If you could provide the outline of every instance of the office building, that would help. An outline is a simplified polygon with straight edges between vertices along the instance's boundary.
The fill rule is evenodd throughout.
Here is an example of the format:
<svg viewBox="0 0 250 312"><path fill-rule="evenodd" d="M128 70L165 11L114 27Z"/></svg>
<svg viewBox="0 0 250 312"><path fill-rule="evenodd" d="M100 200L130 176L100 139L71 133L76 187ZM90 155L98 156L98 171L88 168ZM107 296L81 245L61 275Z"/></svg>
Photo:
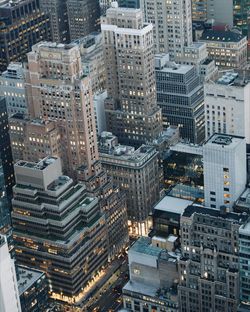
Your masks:
<svg viewBox="0 0 250 312"><path fill-rule="evenodd" d="M106 74L104 56L103 50L102 37L101 33L96 32L91 34L87 36L74 41L78 45L80 50L83 74L89 77L91 82L92 92L94 94L102 91L106 89Z"/></svg>
<svg viewBox="0 0 250 312"><path fill-rule="evenodd" d="M0 268L1 266L0 273L0 312L21 312L21 307L20 305L18 289L15 270L14 261L10 256L6 237L1 235L0 236Z"/></svg>
<svg viewBox="0 0 250 312"><path fill-rule="evenodd" d="M106 16L102 18L102 29L107 79L107 87L108 97L106 103L106 111L108 130L118 137L119 143L138 147L148 142L151 142L159 136L162 130L161 123L161 112L156 103L156 93L153 50L153 26L144 23L142 13L139 9L119 8L115 2L112 7L107 10Z"/></svg>
<svg viewBox="0 0 250 312"><path fill-rule="evenodd" d="M178 307L177 290L178 279L177 262L179 256L173 252L169 252L157 246L154 241L147 237L140 237L129 249L128 254L130 279L128 283L124 286L122 291L123 295L123 301L124 307L130 311L146 311L150 312L159 311L165 312L170 311L175 312L179 311Z"/></svg>
<svg viewBox="0 0 250 312"><path fill-rule="evenodd" d="M21 307L22 311L29 312L36 312L45 311L49 304L48 299L49 301L48 294L48 282L46 276L44 272L32 269L28 267L22 266L16 266L17 278L18 288L20 300Z"/></svg>
<svg viewBox="0 0 250 312"><path fill-rule="evenodd" d="M230 69L237 68L241 68L245 66L247 61L247 38L245 37L237 31L233 31L227 30L228 31L212 30L207 30L203 32L203 33L199 41L207 43L207 49L209 57L215 60L215 64L221 68Z"/></svg>
<svg viewBox="0 0 250 312"><path fill-rule="evenodd" d="M249 23L250 9L249 11L250 5L250 1L248 0L233 0L234 9L233 14L234 22L234 26L236 26L240 28L241 29L244 36L248 36L249 38Z"/></svg>
<svg viewBox="0 0 250 312"><path fill-rule="evenodd" d="M225 206L227 210L231 210L235 202L245 189L247 178L246 167L246 142L244 137L226 135L222 134L214 134L205 144L203 148L204 179L205 202L205 206L217 209L217 211L220 207Z"/></svg>
<svg viewBox="0 0 250 312"><path fill-rule="evenodd" d="M42 11L38 0L29 0L13 1L3 0L0 4L1 27L0 32L0 41L1 45L0 56L0 72L5 71L10 62L23 62L26 58L26 54L31 50L32 46L38 42L51 39L49 16Z"/></svg>
<svg viewBox="0 0 250 312"><path fill-rule="evenodd" d="M192 24L191 5L191 1L180 0L174 1L168 1L162 0L158 1L154 0L141 0L141 9L144 14L144 18L145 22L154 24L154 35L155 53L169 53L171 61L179 57L183 56L184 51L184 47L192 44Z"/></svg>
<svg viewBox="0 0 250 312"><path fill-rule="evenodd" d="M95 31L100 31L100 7L99 0L67 0L67 9L69 28L70 40L72 41L86 36Z"/></svg>
<svg viewBox="0 0 250 312"><path fill-rule="evenodd" d="M64 165L64 158L61 151L62 151L61 135L59 130L55 121L50 119L45 120L43 119L30 119L21 114L16 114L9 118L10 133L12 152L14 163L20 160L24 159L28 161L35 162L42 159L46 156L53 155L53 156L62 157L62 162ZM68 169L63 166L63 169L67 170Z"/></svg>
<svg viewBox="0 0 250 312"><path fill-rule="evenodd" d="M192 205L193 201L183 199L166 195L153 207L152 218L152 225L153 229L150 233L150 237L154 236L159 237L166 238L170 236L174 236L178 237L180 233L180 220L181 216L185 210L189 205Z"/></svg>
<svg viewBox="0 0 250 312"><path fill-rule="evenodd" d="M250 211L250 188L248 187L247 187L237 200L235 203L234 207L234 211L240 213L246 212L248 215Z"/></svg>
<svg viewBox="0 0 250 312"><path fill-rule="evenodd" d="M131 235L146 235L149 230L149 219L148 217L154 204L159 200L160 186L160 171L158 163L158 154L154 147L150 146L144 145L137 149L131 146L117 145L117 138L110 133L105 132L101 135L99 148L100 154L100 159L103 167L113 179L114 183L120 187L126 194L127 203L128 219L129 230Z"/></svg>
<svg viewBox="0 0 250 312"><path fill-rule="evenodd" d="M157 103L162 110L163 127L166 127L170 125L178 126L180 130L180 135L183 139L192 143L201 143L205 137L204 97L204 92L203 87L200 83L199 76L195 67L190 65L180 65L173 62L168 62L164 55L156 55L155 61L156 77L157 99Z"/></svg>
<svg viewBox="0 0 250 312"><path fill-rule="evenodd" d="M69 26L68 21L67 4L67 0L40 0L40 4L41 8L42 11L49 15L50 20L51 32L51 37L53 42L62 43L69 43Z"/></svg>
<svg viewBox="0 0 250 312"><path fill-rule="evenodd" d="M216 80L205 83L205 112L206 134L207 139L215 133L221 133L245 137L247 144L250 144L250 130L249 126L250 110L250 79L249 82L245 71L243 72L235 70L234 72L222 73Z"/></svg>
<svg viewBox="0 0 250 312"><path fill-rule="evenodd" d="M85 186L81 184L74 185L72 178L62 175L60 158L50 156L36 163L20 161L15 165L16 186L14 187L13 210L12 216L13 224L13 234L17 263L46 272L49 283L49 288L52 297L73 303L82 298L84 294L83 290L86 285L107 262L108 252L106 223L104 214L100 210L97 198L88 195Z"/></svg>
<svg viewBox="0 0 250 312"><path fill-rule="evenodd" d="M101 133L107 130L106 116L105 113L105 101L107 98L107 92L105 91L101 92L99 92L94 95L94 100L93 98L95 112L96 126L96 131L98 135L101 135Z"/></svg>
<svg viewBox="0 0 250 312"><path fill-rule="evenodd" d="M227 213L224 209L218 210L206 208L199 206L189 206L185 210L181 218L182 257L179 261L178 265L179 281L178 291L179 307L179 311L183 312L206 311L222 311L227 312L232 311L236 311L239 303L240 290L239 283L240 279L239 264L239 227L246 222L248 218L246 214Z"/></svg>
<svg viewBox="0 0 250 312"><path fill-rule="evenodd" d="M4 71L0 77L0 95L5 98L8 114L8 116L18 113L27 114L27 103L25 93L25 84L24 69L21 63L10 63L6 71Z"/></svg>
<svg viewBox="0 0 250 312"><path fill-rule="evenodd" d="M56 122L61 134L61 141L63 148L63 163L67 173L71 176L75 177L77 168L84 163L89 171L86 174L91 176L92 171L91 166L98 158L96 131L94 121L94 108L92 102L91 82L89 78L83 76L82 71L81 59L79 47L75 44L65 45L53 43L41 43L34 46L28 56L28 64L29 68L26 81L29 106L29 113L32 119L39 118L52 119Z"/></svg>
<svg viewBox="0 0 250 312"><path fill-rule="evenodd" d="M15 183L14 173L13 162L11 146L9 129L8 116L5 99L3 98L4 97L0 98L0 153L1 163L3 171L5 184L5 188L6 194L9 199L12 197L12 188Z"/></svg>

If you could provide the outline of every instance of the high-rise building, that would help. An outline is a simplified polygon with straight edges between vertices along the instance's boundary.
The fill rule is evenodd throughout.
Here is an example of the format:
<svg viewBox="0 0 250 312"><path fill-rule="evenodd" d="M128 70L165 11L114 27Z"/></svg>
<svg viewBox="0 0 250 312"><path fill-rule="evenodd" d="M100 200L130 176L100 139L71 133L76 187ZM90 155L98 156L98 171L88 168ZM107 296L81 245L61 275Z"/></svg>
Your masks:
<svg viewBox="0 0 250 312"><path fill-rule="evenodd" d="M205 137L205 127L204 104L204 92L203 87L200 82L199 76L195 67L190 65L181 65L167 61L164 54L156 55L155 61L156 73L157 103L162 110L163 126L168 127L167 126L172 125L179 126L180 130L180 134L182 138L192 143L201 143Z"/></svg>
<svg viewBox="0 0 250 312"><path fill-rule="evenodd" d="M246 167L246 142L244 137L226 135L222 134L214 134L205 144L203 148L204 179L205 202L205 206L217 209L224 206L229 210L231 210L235 202L245 189L247 178Z"/></svg>
<svg viewBox="0 0 250 312"><path fill-rule="evenodd" d="M112 8L108 9L105 17L102 18L102 29L107 78L107 85L108 97L106 103L106 109L108 130L118 137L120 143L130 145L137 146L153 140L158 137L162 130L161 123L161 112L159 108L156 104L156 93L153 48L153 25L144 24L142 12L138 9L118 8L115 2Z"/></svg>
<svg viewBox="0 0 250 312"><path fill-rule="evenodd" d="M166 53L166 52L170 54L170 59L173 60L177 57L183 56L184 52L184 47L192 44L192 25L191 4L191 0L178 0L174 1L156 0L141 0L141 9L144 15L144 20L148 23L152 23L154 26L154 36L155 52L158 53Z"/></svg>
<svg viewBox="0 0 250 312"><path fill-rule="evenodd" d="M250 255L250 224L248 221L246 224L242 225L239 229L239 253L240 259L239 257L240 275L240 300L249 306L250 302L250 292L249 294L250 277L249 273L250 267L250 259L249 261Z"/></svg>
<svg viewBox="0 0 250 312"><path fill-rule="evenodd" d="M132 8L136 9L140 8L140 0L118 0L118 3L120 7Z"/></svg>
<svg viewBox="0 0 250 312"><path fill-rule="evenodd" d="M27 104L25 94L25 88L24 84L25 80L24 73L24 69L21 63L10 63L6 71L4 71L0 77L0 95L4 97L6 101L6 104L9 117L10 116L16 113L27 114Z"/></svg>
<svg viewBox="0 0 250 312"><path fill-rule="evenodd" d="M246 73L245 71L241 72L236 70L235 72L224 73L214 81L208 81L205 85L205 112L206 134L207 139L215 133L221 133L241 136L246 138L246 143L250 145L250 129L249 125L250 111L250 82L248 82Z"/></svg>
<svg viewBox="0 0 250 312"><path fill-rule="evenodd" d="M207 30L203 32L203 33L199 41L207 43L207 49L209 57L215 61L216 66L227 69L231 69L242 68L246 65L247 61L247 38L245 37L237 31L233 31L229 30L225 31L217 30Z"/></svg>
<svg viewBox="0 0 250 312"><path fill-rule="evenodd" d="M15 245L16 258L18 263L42 270L46 273L49 281L49 286L52 296L73 302L80 299L82 290L86 285L107 262L108 256L108 249L107 230L105 216L100 210L98 199L88 194L85 186L81 184L74 185L72 178L62 175L60 158L50 156L37 163L19 161L15 166L16 185L14 189L12 221L13 219L13 237Z"/></svg>
<svg viewBox="0 0 250 312"><path fill-rule="evenodd" d="M40 0L40 4L41 8L42 11L49 15L50 19L51 31L52 42L62 43L68 43L69 41L69 26L68 22L67 5L67 0Z"/></svg>
<svg viewBox="0 0 250 312"><path fill-rule="evenodd" d="M80 53L79 47L76 44L66 45L51 43L41 43L34 46L28 56L28 64L29 68L26 79L29 108L29 113L31 117L48 119L52 119L56 121L61 133L61 138L63 149L64 165L71 176L75 176L76 169L84 163L87 168L86 176L91 176L92 169L91 168L92 164L98 160L97 140L96 135L94 109L92 102L91 82L89 78L83 77Z"/></svg>
<svg viewBox="0 0 250 312"><path fill-rule="evenodd" d="M75 40L86 36L95 31L100 31L100 7L99 0L67 0L67 9L69 26L70 40Z"/></svg>
<svg viewBox="0 0 250 312"><path fill-rule="evenodd" d="M150 225L149 220L149 214L154 204L159 200L160 192L160 171L158 161L158 153L154 147L143 145L136 150L134 147L121 145L116 145L117 138L110 133L104 132L101 136L99 145L100 159L103 167L113 179L114 183L120 187L125 192L127 201L128 221L129 230L131 235L145 235L148 233Z"/></svg>
<svg viewBox="0 0 250 312"><path fill-rule="evenodd" d="M239 27L242 31L243 35L248 36L249 34L249 26L250 6L250 1L248 0L233 0L234 9L233 13L234 21L234 26L235 26Z"/></svg>
<svg viewBox="0 0 250 312"><path fill-rule="evenodd" d="M12 188L15 182L14 173L13 162L11 146L9 128L8 116L5 99L4 98L0 98L0 153L1 163L3 170L5 185L6 192L8 197L11 198L12 196Z"/></svg>
<svg viewBox="0 0 250 312"><path fill-rule="evenodd" d="M239 303L239 296L240 292L239 285L240 276L239 269L239 227L246 222L249 217L245 214L227 213L224 209L218 210L206 208L194 205L186 208L181 218L181 229L182 249L183 255L178 264L179 280L178 292L179 302L179 311L183 312L206 311L212 311L235 312Z"/></svg>
<svg viewBox="0 0 250 312"><path fill-rule="evenodd" d="M0 71L2 72L6 70L9 63L14 61L20 62L26 60L26 54L30 51L32 46L38 42L51 39L49 16L42 11L38 0L27 0L15 1L3 0L0 4L1 30L0 31L0 42L1 46L0 53Z"/></svg>
<svg viewBox="0 0 250 312"><path fill-rule="evenodd" d="M0 268L1 266L0 273L0 312L21 312L21 307L20 305L18 289L16 277L16 273L14 264L14 260L10 256L7 241L5 236L0 235Z"/></svg>

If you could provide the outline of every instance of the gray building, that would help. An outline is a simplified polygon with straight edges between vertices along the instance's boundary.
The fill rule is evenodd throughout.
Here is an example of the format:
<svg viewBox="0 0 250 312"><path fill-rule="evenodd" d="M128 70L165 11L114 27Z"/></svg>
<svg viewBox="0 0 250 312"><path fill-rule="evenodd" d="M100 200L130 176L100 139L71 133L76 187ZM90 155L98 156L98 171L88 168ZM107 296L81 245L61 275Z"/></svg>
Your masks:
<svg viewBox="0 0 250 312"><path fill-rule="evenodd" d="M118 0L118 3L120 7L134 8L136 9L140 8L140 0Z"/></svg>
<svg viewBox="0 0 250 312"><path fill-rule="evenodd" d="M155 59L157 98L157 104L162 110L163 127L171 125L179 126L180 132L180 136L185 140L192 143L199 143L203 142L205 135L204 97L204 92L203 87L200 83L200 79L194 66L188 65L181 65L167 61L164 54L158 54Z"/></svg>
<svg viewBox="0 0 250 312"><path fill-rule="evenodd" d="M37 163L19 161L15 166L16 184L14 191L12 221L13 219L13 234L17 263L45 271L49 281L49 288L53 298L74 302L82 298L84 294L82 290L86 285L107 262L108 258L108 246L107 231L104 213L101 213L97 198L88 194L83 184L74 185L72 179L62 175L60 159L55 157L48 157Z"/></svg>
<svg viewBox="0 0 250 312"><path fill-rule="evenodd" d="M51 29L52 42L63 43L68 43L69 41L69 26L68 21L67 4L67 0L40 0L41 9L47 14L50 16Z"/></svg>
<svg viewBox="0 0 250 312"><path fill-rule="evenodd" d="M100 30L100 7L99 0L67 0L67 7L69 27L70 39L72 41L88 35L93 32Z"/></svg>
<svg viewBox="0 0 250 312"><path fill-rule="evenodd" d="M248 220L248 216L245 214L227 213L224 209L218 210L193 205L186 208L181 218L181 239L183 255L178 264L179 282L178 293L180 308L179 312L221 311L228 312L232 312L236 311L239 303L240 292L239 283L240 279L239 264L239 227Z"/></svg>
<svg viewBox="0 0 250 312"><path fill-rule="evenodd" d="M149 227L149 219L148 217L154 204L159 200L160 192L160 171L158 163L158 153L155 148L151 146L143 145L136 150L134 147L122 145L117 145L117 138L110 133L104 132L101 137L99 146L100 158L103 167L113 179L114 183L120 186L121 189L126 193L128 214L128 220L129 230L131 235L144 235L148 233Z"/></svg>

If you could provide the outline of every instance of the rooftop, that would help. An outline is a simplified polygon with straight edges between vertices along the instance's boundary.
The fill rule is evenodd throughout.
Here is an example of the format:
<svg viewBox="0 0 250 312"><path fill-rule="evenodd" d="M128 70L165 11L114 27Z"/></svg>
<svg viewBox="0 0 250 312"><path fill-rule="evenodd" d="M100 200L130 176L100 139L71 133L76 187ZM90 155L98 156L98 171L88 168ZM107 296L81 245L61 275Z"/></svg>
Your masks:
<svg viewBox="0 0 250 312"><path fill-rule="evenodd" d="M26 267L22 266L17 266L18 276L19 277L18 281L18 285L19 295L21 295L27 290L38 280L43 276L45 276L44 272L43 272Z"/></svg>
<svg viewBox="0 0 250 312"><path fill-rule="evenodd" d="M244 139L244 137L229 135L225 134L221 134L215 133L207 140L204 146L206 147L208 144L208 146L215 145L223 147L223 148L228 147L232 149L235 149Z"/></svg>
<svg viewBox="0 0 250 312"><path fill-rule="evenodd" d="M21 160L16 163L15 166L20 167L24 167L32 169L40 170L44 170L46 168L55 161L57 160L57 157L48 156L42 160L36 163L37 162L30 162Z"/></svg>
<svg viewBox="0 0 250 312"><path fill-rule="evenodd" d="M151 256L159 257L162 251L163 251L161 248L154 246L151 245L151 239L147 237L140 237L130 248L130 250L136 252Z"/></svg>
<svg viewBox="0 0 250 312"><path fill-rule="evenodd" d="M243 35L237 32L228 30L227 31L219 30L205 30L202 35L200 39L201 40L209 41L228 42L238 42L245 38Z"/></svg>
<svg viewBox="0 0 250 312"><path fill-rule="evenodd" d="M179 214L183 214L184 210L190 205L192 205L193 202L192 201L174 197L170 196L166 196L155 205L154 210L160 210L166 212L176 213Z"/></svg>

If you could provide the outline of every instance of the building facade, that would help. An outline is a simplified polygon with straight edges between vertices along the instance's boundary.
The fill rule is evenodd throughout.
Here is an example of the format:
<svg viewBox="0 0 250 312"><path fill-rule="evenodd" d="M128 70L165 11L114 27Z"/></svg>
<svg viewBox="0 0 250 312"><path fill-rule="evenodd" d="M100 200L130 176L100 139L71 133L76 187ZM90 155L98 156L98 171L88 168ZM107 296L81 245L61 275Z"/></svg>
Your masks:
<svg viewBox="0 0 250 312"><path fill-rule="evenodd" d="M246 163L246 142L244 137L240 137L220 134L214 134L205 144L203 147L204 180L205 202L205 206L217 209L219 209L223 206L230 210L231 210L235 202L240 196L245 189L247 180Z"/></svg>
<svg viewBox="0 0 250 312"><path fill-rule="evenodd" d="M102 20L102 29L107 79L107 87L108 97L106 103L106 110L108 130L118 137L120 143L138 147L142 144L152 141L158 137L162 130L161 125L161 112L156 103L156 93L153 51L153 25L144 24L142 12L138 9L118 8L117 3L107 10L106 16Z"/></svg>
<svg viewBox="0 0 250 312"><path fill-rule="evenodd" d="M0 285L1 289L0 296L0 312L22 312L21 308L20 303L17 283L15 270L14 261L10 256L7 241L5 236L0 235L0 263L1 267L0 274Z"/></svg>
<svg viewBox="0 0 250 312"><path fill-rule="evenodd" d="M69 26L69 32L71 41L84 37L95 31L100 31L100 7L99 0L67 0L67 10Z"/></svg>
<svg viewBox="0 0 250 312"><path fill-rule="evenodd" d="M0 5L0 15L2 18L0 32L0 43L1 47L0 54L0 72L5 71L10 62L21 62L26 60L26 54L31 51L32 46L38 42L51 39L50 24L49 16L42 11L38 0L23 0L21 1L2 1Z"/></svg>
<svg viewBox="0 0 250 312"><path fill-rule="evenodd" d="M69 26L68 21L67 4L67 0L40 0L40 2L41 10L46 13L50 17L51 33L51 37L53 42L62 43L69 43Z"/></svg>
<svg viewBox="0 0 250 312"><path fill-rule="evenodd" d="M227 69L240 68L245 67L247 60L247 38L243 36L238 32L234 31L223 31L207 30L203 32L203 33L199 41L207 44L208 56L215 60L216 66Z"/></svg>
<svg viewBox="0 0 250 312"><path fill-rule="evenodd" d="M183 139L192 143L201 143L205 137L205 127L204 104L204 92L203 87L200 83L200 80L196 68L190 65L179 65L165 61L164 55L157 55L155 64L156 70L157 103L162 110L163 127L171 125L179 126L180 130L180 135Z"/></svg>
<svg viewBox="0 0 250 312"><path fill-rule="evenodd" d="M250 5L250 1L248 0L233 0L234 10L233 12L234 16L234 25L238 27L242 30L243 35L248 36L249 39L249 23L250 9L249 11Z"/></svg>
<svg viewBox="0 0 250 312"><path fill-rule="evenodd" d="M26 265L44 271L48 277L50 293L52 297L74 303L83 297L82 290L86 285L107 262L108 256L107 227L104 214L100 210L97 198L89 196L83 184L74 185L72 179L62 175L60 159L50 156L37 163L19 161L15 166L16 184L14 191L12 221L13 219L13 235L15 246L16 257L18 264Z"/></svg>
<svg viewBox="0 0 250 312"><path fill-rule="evenodd" d="M143 145L136 150L132 146L115 145L117 141L116 140L112 142L112 134L108 133L103 133L103 134L99 148L100 154L100 159L104 169L107 171L108 175L112 176L114 183L120 187L125 192L127 201L128 221L129 229L131 235L146 235L149 230L149 219L148 217L154 204L159 200L160 186L160 171L158 163L158 152L151 146Z"/></svg>
<svg viewBox="0 0 250 312"><path fill-rule="evenodd" d="M181 227L182 247L183 255L178 264L179 279L178 294L180 309L178 310L182 312L217 311L232 312L237 311L239 300L240 291L239 286L240 275L239 268L239 227L248 219L247 215L232 213L227 213L223 210L210 209L199 206L188 206L181 217Z"/></svg>
<svg viewBox="0 0 250 312"><path fill-rule="evenodd" d="M25 93L25 85L24 87L25 80L24 73L24 69L21 63L10 63L6 71L4 71L0 77L0 95L4 97L6 101L6 104L9 117L10 116L17 113L27 114L27 103Z"/></svg>
<svg viewBox="0 0 250 312"><path fill-rule="evenodd" d="M154 35L155 53L170 53L170 60L175 60L175 58L183 56L184 51L184 47L192 44L192 22L191 5L191 1L182 0L172 1L166 1L162 0L158 1L154 0L140 0L140 7L144 14L144 20L148 23L152 23L154 26Z"/></svg>
<svg viewBox="0 0 250 312"><path fill-rule="evenodd" d="M250 130L249 126L250 110L250 82L247 81L245 73L235 71L234 72L223 73L222 76L214 81L209 81L204 85L205 93L205 113L206 135L206 140L215 133L221 133L241 136L246 138L246 143L250 145Z"/></svg>

